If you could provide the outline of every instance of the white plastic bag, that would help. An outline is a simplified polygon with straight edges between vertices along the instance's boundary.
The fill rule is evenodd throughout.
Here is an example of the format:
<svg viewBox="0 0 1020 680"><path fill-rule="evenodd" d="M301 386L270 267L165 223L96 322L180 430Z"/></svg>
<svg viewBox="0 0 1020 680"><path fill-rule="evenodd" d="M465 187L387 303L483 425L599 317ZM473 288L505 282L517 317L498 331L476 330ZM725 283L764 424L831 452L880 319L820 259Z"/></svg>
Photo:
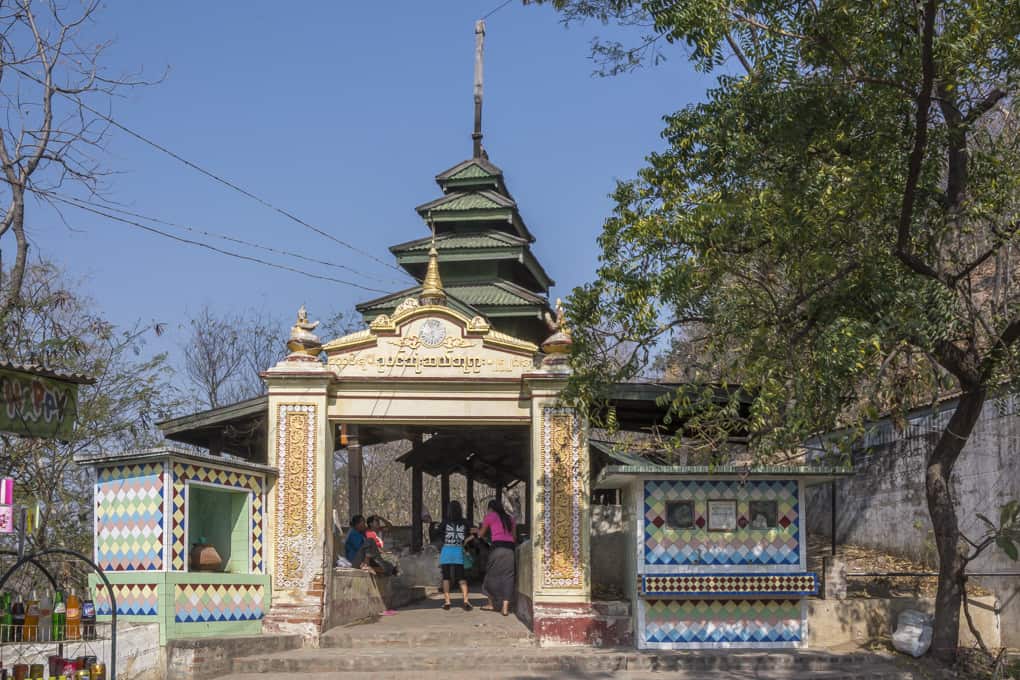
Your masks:
<svg viewBox="0 0 1020 680"><path fill-rule="evenodd" d="M897 627L892 636L893 647L897 650L917 658L926 653L932 641L933 633L932 617L919 611L907 609L900 613L897 623Z"/></svg>

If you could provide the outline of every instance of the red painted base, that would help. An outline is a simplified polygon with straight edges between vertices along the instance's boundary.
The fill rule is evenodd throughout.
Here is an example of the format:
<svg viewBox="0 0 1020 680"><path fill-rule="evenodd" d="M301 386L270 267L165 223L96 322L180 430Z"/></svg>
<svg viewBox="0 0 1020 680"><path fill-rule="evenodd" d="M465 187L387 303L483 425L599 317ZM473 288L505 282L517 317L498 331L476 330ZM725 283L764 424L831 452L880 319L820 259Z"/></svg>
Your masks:
<svg viewBox="0 0 1020 680"><path fill-rule="evenodd" d="M632 620L626 603L534 603L533 608L533 618L532 629L540 644L544 646L569 645L580 645L598 647L633 647Z"/></svg>

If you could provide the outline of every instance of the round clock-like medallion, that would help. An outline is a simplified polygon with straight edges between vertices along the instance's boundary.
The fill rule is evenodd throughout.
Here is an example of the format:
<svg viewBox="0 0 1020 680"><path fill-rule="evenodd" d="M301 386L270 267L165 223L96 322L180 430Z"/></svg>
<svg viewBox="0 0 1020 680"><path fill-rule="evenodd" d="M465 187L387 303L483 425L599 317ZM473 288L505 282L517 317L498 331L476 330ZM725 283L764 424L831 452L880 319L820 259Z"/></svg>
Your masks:
<svg viewBox="0 0 1020 680"><path fill-rule="evenodd" d="M428 347L437 347L441 345L446 338L447 332L445 326L437 319L429 319L423 323L418 334L422 344Z"/></svg>

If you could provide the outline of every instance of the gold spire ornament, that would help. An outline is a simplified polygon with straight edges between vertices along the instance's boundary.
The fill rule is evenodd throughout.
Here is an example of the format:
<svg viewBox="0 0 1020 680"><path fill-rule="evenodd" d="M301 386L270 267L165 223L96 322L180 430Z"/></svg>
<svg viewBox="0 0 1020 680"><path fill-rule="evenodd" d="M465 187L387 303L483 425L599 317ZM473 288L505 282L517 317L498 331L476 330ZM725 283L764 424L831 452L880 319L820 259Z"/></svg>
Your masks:
<svg viewBox="0 0 1020 680"><path fill-rule="evenodd" d="M438 260L438 252L435 246L435 226L430 222L432 229L432 241L429 253L429 260L419 300L422 305L445 305L447 298L440 275Z"/></svg>

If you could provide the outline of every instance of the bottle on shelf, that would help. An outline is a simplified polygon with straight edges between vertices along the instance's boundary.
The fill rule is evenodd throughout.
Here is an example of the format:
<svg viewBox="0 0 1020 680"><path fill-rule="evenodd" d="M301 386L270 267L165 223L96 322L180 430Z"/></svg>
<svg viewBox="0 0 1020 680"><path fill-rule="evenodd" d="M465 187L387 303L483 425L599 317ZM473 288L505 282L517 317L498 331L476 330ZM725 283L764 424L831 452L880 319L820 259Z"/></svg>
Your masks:
<svg viewBox="0 0 1020 680"><path fill-rule="evenodd" d="M11 641L13 620L11 612L11 594L8 592L0 592L0 641L5 642Z"/></svg>
<svg viewBox="0 0 1020 680"><path fill-rule="evenodd" d="M23 640L27 642L34 642L38 641L39 610L39 599L35 590L32 590L30 596L25 603L25 614L23 630Z"/></svg>
<svg viewBox="0 0 1020 680"><path fill-rule="evenodd" d="M52 625L53 603L52 598L48 593L44 593L39 602L38 640L42 642L48 641L52 639Z"/></svg>
<svg viewBox="0 0 1020 680"><path fill-rule="evenodd" d="M66 613L66 608L62 591L55 591L52 619L52 633L51 637L53 641L61 641L65 640Z"/></svg>
<svg viewBox="0 0 1020 680"><path fill-rule="evenodd" d="M14 601L11 606L12 624L11 633L12 631L11 639L16 642L23 641L23 634L25 619L25 606L20 596L15 596Z"/></svg>
<svg viewBox="0 0 1020 680"><path fill-rule="evenodd" d="M96 611L95 604L88 590L86 590L81 602L81 619L82 637L86 640L93 640L97 638L96 621Z"/></svg>
<svg viewBox="0 0 1020 680"><path fill-rule="evenodd" d="M76 640L81 639L81 602L73 587L67 597L66 608L66 639L71 640Z"/></svg>

